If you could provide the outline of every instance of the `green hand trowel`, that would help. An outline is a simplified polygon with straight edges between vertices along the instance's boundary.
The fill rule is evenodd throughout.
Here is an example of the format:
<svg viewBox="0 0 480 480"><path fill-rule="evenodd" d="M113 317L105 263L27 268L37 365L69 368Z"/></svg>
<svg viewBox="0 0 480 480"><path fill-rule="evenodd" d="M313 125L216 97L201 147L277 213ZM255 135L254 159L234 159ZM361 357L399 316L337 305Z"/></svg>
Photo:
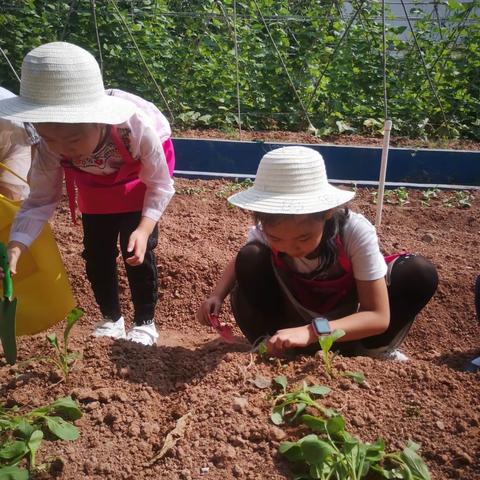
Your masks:
<svg viewBox="0 0 480 480"><path fill-rule="evenodd" d="M13 299L13 287L6 248L4 244L0 242L0 266L3 270L3 297L0 297L0 338L6 360L11 365L15 364L17 356L16 339L16 313L17 299Z"/></svg>

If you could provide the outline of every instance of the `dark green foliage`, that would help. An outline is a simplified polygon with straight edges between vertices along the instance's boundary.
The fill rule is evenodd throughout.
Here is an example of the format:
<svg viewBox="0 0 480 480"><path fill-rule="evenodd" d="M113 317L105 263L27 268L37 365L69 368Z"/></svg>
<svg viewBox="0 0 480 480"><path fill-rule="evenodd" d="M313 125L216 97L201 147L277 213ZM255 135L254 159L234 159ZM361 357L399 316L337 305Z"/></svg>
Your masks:
<svg viewBox="0 0 480 480"><path fill-rule="evenodd" d="M29 478L28 470L32 471L38 467L35 457L45 434L51 439L58 439L67 441L76 440L79 435L77 428L70 422L81 418L82 414L75 401L69 396L57 400L44 407L40 407L22 414L17 406L10 409L0 407L0 480L21 480ZM28 471L19 465L23 459L27 460Z"/></svg>
<svg viewBox="0 0 480 480"><path fill-rule="evenodd" d="M269 34L273 37L295 87L304 104L309 106L309 115L319 134L350 132L374 133L381 127L383 116L381 3L367 0L332 61L332 54L348 23L349 15L340 12L343 2L321 2L310 0L245 0L237 3L236 29L238 41L239 81L243 129L305 129L308 125ZM106 85L132 91L154 102L168 115L171 108L177 126L217 127L231 129L237 127L236 68L234 33L233 0L211 0L188 2L177 0L115 1L169 105L168 109L142 63L110 0L97 3L97 20L103 56ZM418 5L408 13L415 18L414 28L429 73L438 90L441 108L434 97L408 27L397 26L390 20L387 34L389 111L396 134L412 136L479 138L480 134L480 24L478 17L479 0L467 3L450 0L445 4L447 21L438 23L435 16ZM64 39L85 47L99 58L91 6L89 0L53 1L11 0L0 7L0 45L19 71L23 56L32 48L48 41ZM18 92L17 81L3 59L0 64L1 84ZM441 106L448 121L445 126ZM361 2L351 3L356 10Z"/></svg>

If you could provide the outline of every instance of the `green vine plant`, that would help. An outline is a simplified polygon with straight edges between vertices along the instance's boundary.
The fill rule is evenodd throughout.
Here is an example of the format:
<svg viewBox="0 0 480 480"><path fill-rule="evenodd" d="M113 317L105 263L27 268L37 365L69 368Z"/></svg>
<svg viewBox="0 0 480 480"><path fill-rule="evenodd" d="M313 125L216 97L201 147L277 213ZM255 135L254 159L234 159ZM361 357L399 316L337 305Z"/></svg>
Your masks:
<svg viewBox="0 0 480 480"><path fill-rule="evenodd" d="M16 406L9 409L0 406L0 479L25 480L30 479L30 472L37 471L44 469L46 465L37 465L36 456L46 433L49 438L70 441L76 440L79 436L78 428L70 422L80 419L82 414L77 404L71 397L67 396L56 400L47 406L37 408L25 413L20 413L20 407Z"/></svg>
<svg viewBox="0 0 480 480"><path fill-rule="evenodd" d="M340 338L344 336L345 332L340 329L335 330L329 335L319 337L319 342L321 349L323 362L324 362L325 371L330 378L334 378L337 373L334 367L334 360L337 355L337 352L332 351L333 344ZM346 371L338 373L342 376L350 378L361 385L365 380L364 374L361 372Z"/></svg>
<svg viewBox="0 0 480 480"><path fill-rule="evenodd" d="M342 415L331 409L327 409L312 399L310 394L324 395L329 392L329 388L316 385L310 387L304 382L301 389L290 392L287 391L287 378L278 376L274 381L281 386L283 393L275 398L271 420L276 425L284 423L284 419L299 420L301 424L310 428L313 432L296 441L285 441L280 443L279 452L291 462L295 480L308 480L312 479L329 480L359 480L369 478L416 480L431 480L427 466L418 453L419 445L409 441L402 452L386 453L384 441L380 439L372 444L363 442L349 433L345 428L345 421ZM304 413L307 407L311 407L321 413L321 417Z"/></svg>

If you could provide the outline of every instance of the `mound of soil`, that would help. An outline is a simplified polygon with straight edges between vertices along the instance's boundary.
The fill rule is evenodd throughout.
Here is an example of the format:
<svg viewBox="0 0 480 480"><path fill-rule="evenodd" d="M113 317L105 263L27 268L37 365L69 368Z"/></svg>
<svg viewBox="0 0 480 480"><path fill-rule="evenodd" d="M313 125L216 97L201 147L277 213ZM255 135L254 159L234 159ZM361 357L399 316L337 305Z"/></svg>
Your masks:
<svg viewBox="0 0 480 480"><path fill-rule="evenodd" d="M441 279L438 292L416 321L403 349L411 361L403 363L362 358L336 358L338 370L363 371L367 380L362 386L340 377L330 380L325 374L321 359L315 356L281 361L262 360L252 353L237 329L238 344L224 344L210 329L196 323L195 313L201 301L210 293L224 266L244 242L250 215L227 205L226 198L237 186L223 181L178 180L177 192L160 224L160 241L157 249L160 284L160 298L156 319L161 334L158 346L148 348L124 341L94 340L89 336L99 316L85 273L81 252L81 230L71 224L65 200L51 222L79 304L87 313L72 332L71 349L83 352L83 359L76 364L68 383L62 382L49 364L41 361L9 367L0 359L1 403L30 409L71 393L85 413L77 423L82 436L75 442L44 442L37 457L39 462L58 458L48 473L38 474L37 478L82 479L290 479L289 464L276 452L280 441L299 437L296 427L276 427L270 422L271 390L256 384L261 377L287 376L292 386L303 381L333 387L324 404L342 411L351 432L367 442L383 437L389 450L401 449L409 439L419 443L434 480L480 478L480 374L463 373L461 368L468 359L480 353L480 336L473 305L473 283L480 270L478 255L480 226L479 194L474 192L471 208L447 207L451 192L443 192L423 207L420 191L409 191L409 203L402 206L386 204L379 234L384 252L411 251L422 253L436 264ZM50 353L44 334L19 339L19 361ZM360 189L351 207L374 220L375 207L370 189ZM172 438L178 441L161 458L157 458L167 436L183 416L185 430ZM128 324L132 316L128 287L123 270L120 277L124 314ZM221 318L233 325L227 302ZM61 335L62 323L51 329Z"/></svg>

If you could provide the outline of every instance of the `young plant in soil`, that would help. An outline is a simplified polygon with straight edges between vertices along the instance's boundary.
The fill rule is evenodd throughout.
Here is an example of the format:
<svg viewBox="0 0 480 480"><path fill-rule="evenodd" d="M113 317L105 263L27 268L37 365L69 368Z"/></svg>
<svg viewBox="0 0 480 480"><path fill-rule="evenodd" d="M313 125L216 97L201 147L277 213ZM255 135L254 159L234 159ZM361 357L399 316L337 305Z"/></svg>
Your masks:
<svg viewBox="0 0 480 480"><path fill-rule="evenodd" d="M330 378L334 378L336 374L334 367L334 360L338 353L331 351L334 342L345 335L344 331L340 329L335 330L329 335L319 337L319 342L321 349L326 373ZM355 372L348 371L342 372L339 375L351 378L357 383L362 384L365 380L364 376L362 372Z"/></svg>
<svg viewBox="0 0 480 480"><path fill-rule="evenodd" d="M442 201L442 206L449 208L455 208L453 207L465 209L471 207L471 201L474 197L468 192L460 190L461 191L456 191L450 196L446 198Z"/></svg>
<svg viewBox="0 0 480 480"><path fill-rule="evenodd" d="M326 417L330 416L334 413L313 399L311 395L322 396L327 395L330 391L329 387L317 385L307 386L306 382L303 382L301 388L287 393L287 386L288 382L286 376L278 376L274 378L274 382L281 387L282 393L275 397L273 404L273 411L270 418L275 425L282 425L285 421L294 422L304 411L308 406L316 410Z"/></svg>
<svg viewBox="0 0 480 480"><path fill-rule="evenodd" d="M307 480L311 479L330 480L389 479L420 480L430 480L430 474L424 461L417 453L419 446L412 442L408 442L402 452L385 453L385 443L381 439L372 444L366 443L355 437L345 430L345 421L341 415L336 415L328 419L324 419L308 415L302 415L302 422L320 435L310 434L295 442L288 441L280 443L279 452L294 464L294 480Z"/></svg>
<svg viewBox="0 0 480 480"><path fill-rule="evenodd" d="M40 466L36 464L36 454L46 433L50 438L69 441L75 440L80 436L77 427L69 422L81 418L82 414L75 401L70 397L63 397L46 406L37 408L26 413L20 414L18 406L8 409L0 407L0 478L19 480L28 479L30 471L39 470ZM20 464L25 459L27 468L23 468Z"/></svg>
<svg viewBox="0 0 480 480"><path fill-rule="evenodd" d="M68 347L70 333L73 327L80 318L84 315L84 311L79 308L75 308L66 316L66 325L63 336L63 349L59 344L57 336L55 333L46 336L47 340L54 350L54 357L47 357L46 360L54 364L62 374L65 381L67 381L73 364L81 357L81 353L70 351Z"/></svg>
<svg viewBox="0 0 480 480"><path fill-rule="evenodd" d="M408 203L409 203L409 199L408 201L409 195L408 190L404 187L400 187L394 190L397 200L397 202L399 206L403 206Z"/></svg>
<svg viewBox="0 0 480 480"><path fill-rule="evenodd" d="M422 206L430 206L430 201L433 199L438 197L439 188L431 188L422 192L421 202Z"/></svg>

